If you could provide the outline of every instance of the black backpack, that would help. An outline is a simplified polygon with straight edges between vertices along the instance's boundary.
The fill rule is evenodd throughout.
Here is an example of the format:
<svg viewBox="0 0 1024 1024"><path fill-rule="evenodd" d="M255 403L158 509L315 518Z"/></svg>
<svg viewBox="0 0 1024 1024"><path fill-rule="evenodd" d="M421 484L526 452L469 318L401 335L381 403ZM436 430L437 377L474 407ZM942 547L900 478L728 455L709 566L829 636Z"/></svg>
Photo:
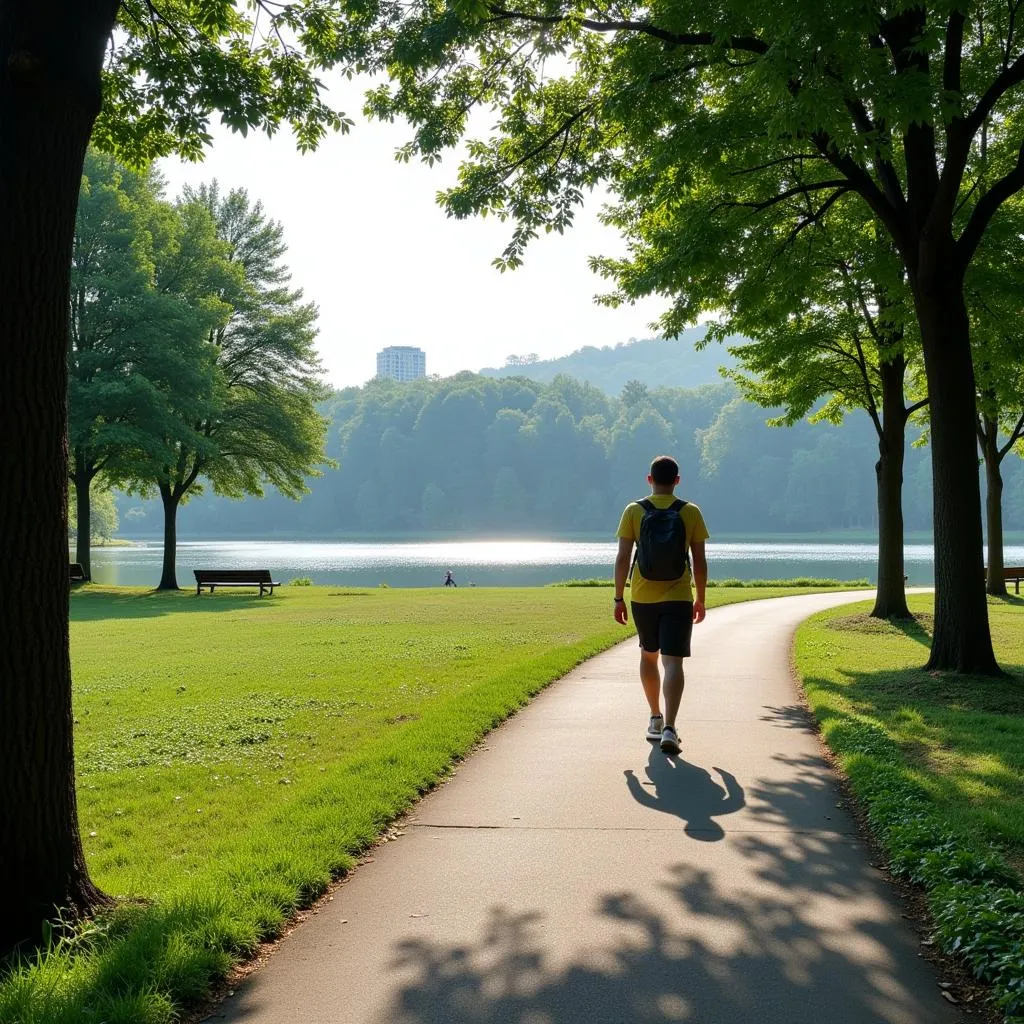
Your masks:
<svg viewBox="0 0 1024 1024"><path fill-rule="evenodd" d="M690 567L689 554L684 525L680 512L687 502L677 498L667 509L660 509L647 498L638 502L643 512L633 565L638 566L644 579L655 581L668 581L680 579Z"/></svg>

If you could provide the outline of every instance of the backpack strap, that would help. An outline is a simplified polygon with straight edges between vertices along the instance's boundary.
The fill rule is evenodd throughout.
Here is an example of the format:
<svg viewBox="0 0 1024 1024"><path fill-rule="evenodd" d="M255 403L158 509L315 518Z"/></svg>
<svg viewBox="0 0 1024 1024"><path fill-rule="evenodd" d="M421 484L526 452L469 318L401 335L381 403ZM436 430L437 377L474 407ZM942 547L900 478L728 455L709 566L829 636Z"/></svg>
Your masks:
<svg viewBox="0 0 1024 1024"><path fill-rule="evenodd" d="M634 553L630 569L627 575L627 582L631 582L632 576L636 567L639 551L639 537L635 545ZM656 506L647 497L636 502L645 512L651 512L656 510Z"/></svg>
<svg viewBox="0 0 1024 1024"><path fill-rule="evenodd" d="M686 534L685 521L684 522L684 556L687 569L692 573L689 551L689 539ZM681 514L682 509L689 503L685 500L677 498L673 503L671 508L677 511Z"/></svg>

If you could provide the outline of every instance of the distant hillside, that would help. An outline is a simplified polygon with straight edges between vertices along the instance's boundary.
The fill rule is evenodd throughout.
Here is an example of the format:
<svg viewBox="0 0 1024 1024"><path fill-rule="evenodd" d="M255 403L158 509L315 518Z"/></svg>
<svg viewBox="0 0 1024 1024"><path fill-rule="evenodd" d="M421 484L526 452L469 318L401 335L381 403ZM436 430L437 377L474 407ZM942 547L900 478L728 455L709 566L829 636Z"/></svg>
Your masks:
<svg viewBox="0 0 1024 1024"><path fill-rule="evenodd" d="M523 376L546 384L559 374L565 374L590 383L610 395L618 396L627 382L635 379L651 387L663 386L689 388L722 381L718 367L736 365L723 344L713 343L698 351L694 345L706 334L704 326L687 330L679 339L645 339L603 347L586 346L564 357L496 368L485 368L480 371L481 375L493 377Z"/></svg>

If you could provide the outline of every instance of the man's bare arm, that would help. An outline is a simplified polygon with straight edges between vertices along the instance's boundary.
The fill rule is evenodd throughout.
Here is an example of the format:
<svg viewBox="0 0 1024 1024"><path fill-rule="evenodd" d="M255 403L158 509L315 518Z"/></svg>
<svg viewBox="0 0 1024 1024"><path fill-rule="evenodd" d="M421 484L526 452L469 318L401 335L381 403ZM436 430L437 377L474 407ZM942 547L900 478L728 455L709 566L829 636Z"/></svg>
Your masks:
<svg viewBox="0 0 1024 1024"><path fill-rule="evenodd" d="M705 541L691 542L693 576L696 592L696 596L694 604L694 623L702 622L706 614L705 603L708 572L705 545Z"/></svg>
<svg viewBox="0 0 1024 1024"><path fill-rule="evenodd" d="M615 602L615 619L624 625L628 618L624 596L626 582L629 571L633 544L632 540L624 538L618 538L618 548L614 568L614 596L624 600Z"/></svg>

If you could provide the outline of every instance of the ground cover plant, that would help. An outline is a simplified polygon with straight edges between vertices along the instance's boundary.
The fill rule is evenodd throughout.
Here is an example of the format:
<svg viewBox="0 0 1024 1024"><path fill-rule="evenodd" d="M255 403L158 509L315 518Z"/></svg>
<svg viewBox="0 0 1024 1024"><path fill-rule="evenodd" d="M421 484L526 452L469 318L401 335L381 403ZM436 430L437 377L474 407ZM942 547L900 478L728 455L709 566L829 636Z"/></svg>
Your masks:
<svg viewBox="0 0 1024 1024"><path fill-rule="evenodd" d="M45 955L17 965L0 980L0 1018L5 1024L166 1023L262 939L277 934L290 914L319 895L333 876L347 869L384 828L482 735L550 681L629 634L612 621L607 592L558 588L425 590L288 587L271 598L235 594L195 595L85 586L74 593L71 604L79 813L90 871L103 889L124 901L115 912L81 931L54 935ZM770 596L781 591L732 591L711 595L711 605Z"/></svg>
<svg viewBox="0 0 1024 1024"><path fill-rule="evenodd" d="M945 951L962 954L976 976L992 984L997 1005L1008 1021L1024 1021L1024 598L989 598L989 614L998 658L1009 674L1005 678L955 676L924 671L933 620L931 595L910 596L914 620L879 620L868 617L869 604L848 606L817 615L802 626L796 637L796 665L825 739L836 754L889 857L891 870L925 888L935 921L935 939Z"/></svg>

